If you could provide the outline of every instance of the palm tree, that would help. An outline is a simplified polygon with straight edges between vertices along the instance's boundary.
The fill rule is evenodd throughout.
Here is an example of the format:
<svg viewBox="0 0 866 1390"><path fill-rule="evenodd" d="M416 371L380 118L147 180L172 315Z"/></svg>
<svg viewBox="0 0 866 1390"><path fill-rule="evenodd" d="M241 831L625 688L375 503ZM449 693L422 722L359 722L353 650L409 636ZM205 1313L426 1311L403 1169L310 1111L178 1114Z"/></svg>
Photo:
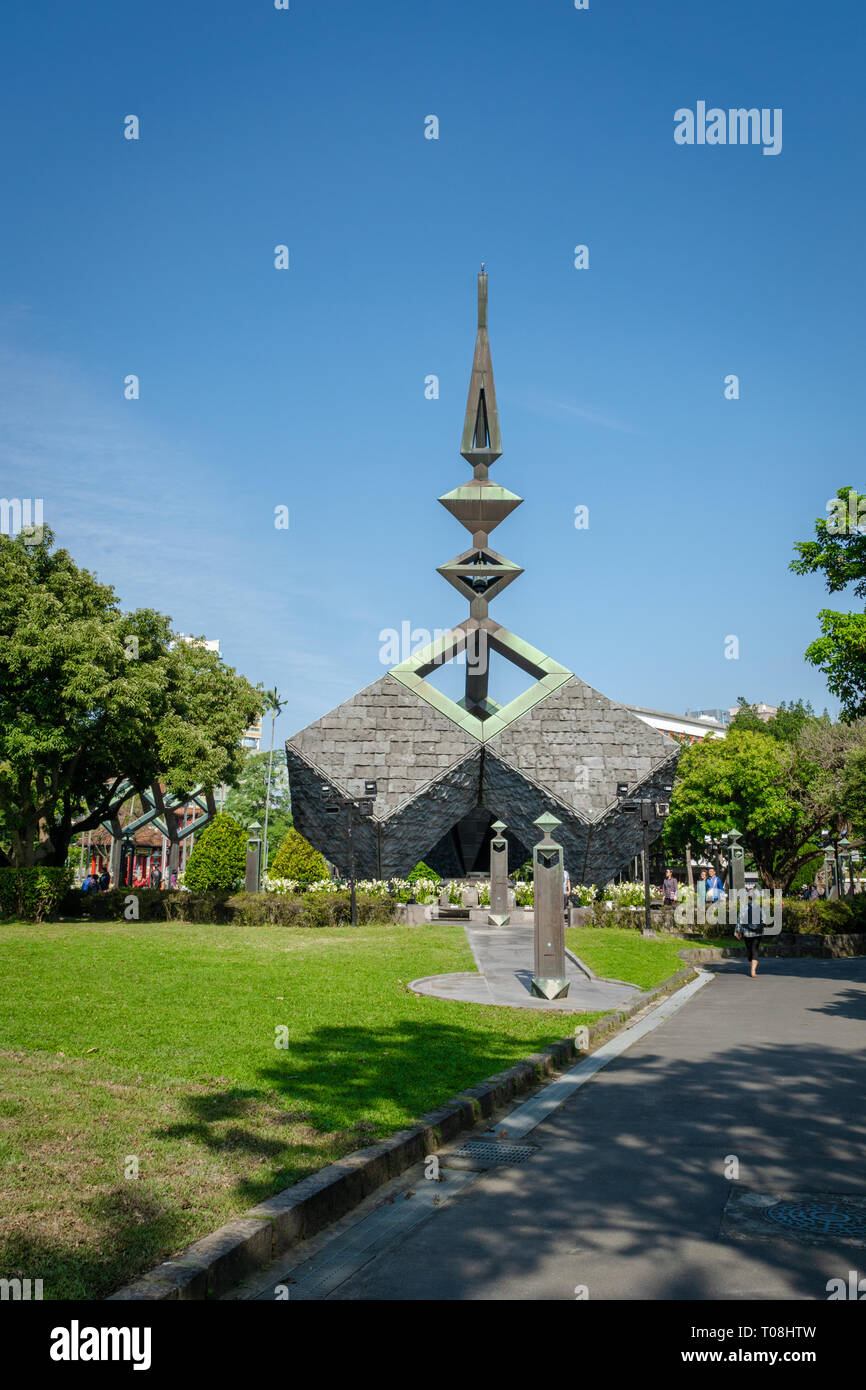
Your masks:
<svg viewBox="0 0 866 1390"><path fill-rule="evenodd" d="M287 702L287 697L281 697L276 688L263 692L264 708L266 712L270 712L272 723L268 769L264 828L263 837L263 874L267 874L268 858L268 832L269 804L271 784L274 741L275 721Z"/></svg>

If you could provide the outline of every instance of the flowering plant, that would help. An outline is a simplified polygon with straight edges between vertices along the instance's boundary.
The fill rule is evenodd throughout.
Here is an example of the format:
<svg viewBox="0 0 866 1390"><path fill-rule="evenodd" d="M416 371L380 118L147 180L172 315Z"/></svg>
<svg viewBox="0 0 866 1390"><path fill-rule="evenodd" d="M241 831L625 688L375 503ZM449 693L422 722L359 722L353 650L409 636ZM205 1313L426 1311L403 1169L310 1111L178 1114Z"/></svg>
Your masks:
<svg viewBox="0 0 866 1390"><path fill-rule="evenodd" d="M534 902L534 893L533 884L527 882L522 880L515 880L514 888L515 894L515 904L519 907L532 907Z"/></svg>
<svg viewBox="0 0 866 1390"><path fill-rule="evenodd" d="M264 892L282 895L296 894L300 891L298 881L296 880L284 878L271 878L267 875L263 875L262 886Z"/></svg>
<svg viewBox="0 0 866 1390"><path fill-rule="evenodd" d="M639 908L644 904L644 886L642 882L634 881L626 881L618 884L612 883L607 884L602 893L602 900L613 904L617 906ZM662 900L662 891L654 885L650 885L650 900Z"/></svg>
<svg viewBox="0 0 866 1390"><path fill-rule="evenodd" d="M572 886L572 895L577 898L578 904L582 907L587 907L592 905L596 901L597 890L594 884L578 884Z"/></svg>
<svg viewBox="0 0 866 1390"><path fill-rule="evenodd" d="M432 879L417 879L413 883L415 899L420 904L428 905L437 901L440 891L440 881Z"/></svg>

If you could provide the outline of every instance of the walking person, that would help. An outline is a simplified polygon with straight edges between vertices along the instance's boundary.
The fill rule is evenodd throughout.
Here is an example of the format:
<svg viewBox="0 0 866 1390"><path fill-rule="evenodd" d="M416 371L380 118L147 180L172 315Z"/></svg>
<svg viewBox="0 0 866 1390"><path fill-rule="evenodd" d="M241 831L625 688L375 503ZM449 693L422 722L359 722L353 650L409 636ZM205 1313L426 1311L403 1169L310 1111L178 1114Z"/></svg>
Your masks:
<svg viewBox="0 0 866 1390"><path fill-rule="evenodd" d="M741 904L734 936L745 943L750 970L750 978L754 978L757 971L760 939L763 933L763 912L760 902L756 902L754 890L749 889L747 902Z"/></svg>
<svg viewBox="0 0 866 1390"><path fill-rule="evenodd" d="M663 882L663 907L675 907L677 902L679 885L677 879L674 875L670 867L666 869L665 878Z"/></svg>
<svg viewBox="0 0 866 1390"><path fill-rule="evenodd" d="M564 867L563 872L563 910L566 917L566 922L568 922L568 913L570 904L571 886L569 872Z"/></svg>
<svg viewBox="0 0 866 1390"><path fill-rule="evenodd" d="M701 907L705 906L708 874L708 869L702 869L700 877L696 884L697 898L698 903Z"/></svg>
<svg viewBox="0 0 866 1390"><path fill-rule="evenodd" d="M150 876L150 887L157 890L160 889L162 880L161 871L158 864L154 863Z"/></svg>

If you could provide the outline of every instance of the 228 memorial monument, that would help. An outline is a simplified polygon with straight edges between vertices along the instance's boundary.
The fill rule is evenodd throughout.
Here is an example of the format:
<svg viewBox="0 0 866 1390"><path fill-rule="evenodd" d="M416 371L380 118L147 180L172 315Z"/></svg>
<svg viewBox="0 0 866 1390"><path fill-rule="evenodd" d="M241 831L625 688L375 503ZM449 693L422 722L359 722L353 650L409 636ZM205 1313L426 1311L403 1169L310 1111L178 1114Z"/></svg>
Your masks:
<svg viewBox="0 0 866 1390"><path fill-rule="evenodd" d="M505 822L512 864L526 861L538 836L535 820L550 812L561 822L556 834L571 874L584 882L606 883L643 848L643 827L617 796L617 784L627 784L629 797L664 802L680 746L488 616L490 603L524 571L490 546L490 533L524 500L488 477L502 450L487 323L488 278L483 269L478 278L478 326L461 450L473 477L437 499L471 535L471 545L437 570L469 603L469 616L357 694L286 741L294 826L345 875L352 857L359 877L405 877L420 860L447 877L488 871L493 822ZM519 669L532 683L508 703L498 704L489 690L492 655ZM457 658L465 659L465 693L457 701L435 686L428 677ZM369 794L369 781L376 780L376 800L357 815L353 804ZM353 817L332 814L335 792ZM659 835L664 821L657 816L649 826L651 841Z"/></svg>

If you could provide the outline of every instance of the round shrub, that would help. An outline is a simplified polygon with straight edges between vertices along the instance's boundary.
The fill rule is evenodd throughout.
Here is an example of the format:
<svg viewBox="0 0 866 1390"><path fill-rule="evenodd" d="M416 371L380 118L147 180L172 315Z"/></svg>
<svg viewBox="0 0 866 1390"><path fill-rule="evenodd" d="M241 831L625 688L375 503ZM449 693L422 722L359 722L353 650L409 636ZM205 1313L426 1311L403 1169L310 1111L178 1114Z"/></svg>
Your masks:
<svg viewBox="0 0 866 1390"><path fill-rule="evenodd" d="M232 892L242 886L245 875L247 831L235 818L225 812L218 814L197 840L184 872L184 887L195 893Z"/></svg>
<svg viewBox="0 0 866 1390"><path fill-rule="evenodd" d="M328 867L324 857L293 827L288 832L272 861L269 871L269 878L275 880L285 879L294 881L302 888L329 879Z"/></svg>

